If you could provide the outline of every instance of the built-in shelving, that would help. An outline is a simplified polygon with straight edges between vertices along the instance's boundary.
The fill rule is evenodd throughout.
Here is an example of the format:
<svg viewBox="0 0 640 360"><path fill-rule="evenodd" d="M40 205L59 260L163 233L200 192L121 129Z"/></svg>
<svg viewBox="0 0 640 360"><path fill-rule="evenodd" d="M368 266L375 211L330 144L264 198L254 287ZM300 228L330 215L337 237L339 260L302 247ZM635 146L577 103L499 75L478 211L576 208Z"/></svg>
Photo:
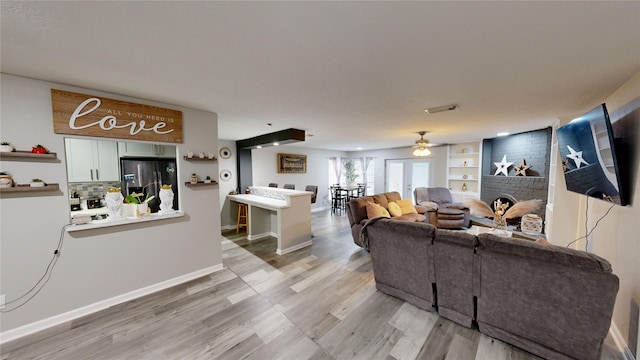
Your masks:
<svg viewBox="0 0 640 360"><path fill-rule="evenodd" d="M13 159L20 160L28 159L43 160L57 160L57 153L53 152L45 153L46 154L33 153L30 151L23 151L17 150L12 152L0 152L0 159L7 160Z"/></svg>
<svg viewBox="0 0 640 360"><path fill-rule="evenodd" d="M55 191L59 190L59 183L48 183L44 186L38 187L32 187L28 184L18 184L12 187L8 188L0 188L0 192L4 193L27 192L36 192L51 191Z"/></svg>
<svg viewBox="0 0 640 360"><path fill-rule="evenodd" d="M447 177L447 186L450 190L455 202L462 202L468 197L479 198L480 194L480 182L481 178L480 174L481 168L481 146L480 142L469 142L467 143L453 144L448 146Z"/></svg>

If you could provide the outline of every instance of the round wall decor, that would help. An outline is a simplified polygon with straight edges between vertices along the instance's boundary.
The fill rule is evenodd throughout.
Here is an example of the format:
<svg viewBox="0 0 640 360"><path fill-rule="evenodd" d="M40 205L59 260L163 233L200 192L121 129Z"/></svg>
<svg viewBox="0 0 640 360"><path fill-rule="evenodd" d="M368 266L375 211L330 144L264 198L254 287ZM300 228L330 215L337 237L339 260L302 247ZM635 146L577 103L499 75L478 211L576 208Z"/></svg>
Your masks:
<svg viewBox="0 0 640 360"><path fill-rule="evenodd" d="M230 171L228 170L222 170L220 173L220 179L224 181L228 181L231 177L232 175ZM222 154L221 155L222 157Z"/></svg>
<svg viewBox="0 0 640 360"><path fill-rule="evenodd" d="M226 159L230 158L232 154L231 150L227 147L222 147L219 152L221 158Z"/></svg>

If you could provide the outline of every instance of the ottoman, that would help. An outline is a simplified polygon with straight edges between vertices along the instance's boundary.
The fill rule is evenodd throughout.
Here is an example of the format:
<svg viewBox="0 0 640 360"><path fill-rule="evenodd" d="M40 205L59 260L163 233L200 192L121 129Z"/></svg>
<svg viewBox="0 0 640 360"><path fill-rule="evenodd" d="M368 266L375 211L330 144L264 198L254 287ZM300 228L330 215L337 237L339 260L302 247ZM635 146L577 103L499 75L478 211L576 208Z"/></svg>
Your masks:
<svg viewBox="0 0 640 360"><path fill-rule="evenodd" d="M464 211L460 209L450 208L443 208L437 210L437 221L436 228L454 229L461 228L465 226L465 216Z"/></svg>

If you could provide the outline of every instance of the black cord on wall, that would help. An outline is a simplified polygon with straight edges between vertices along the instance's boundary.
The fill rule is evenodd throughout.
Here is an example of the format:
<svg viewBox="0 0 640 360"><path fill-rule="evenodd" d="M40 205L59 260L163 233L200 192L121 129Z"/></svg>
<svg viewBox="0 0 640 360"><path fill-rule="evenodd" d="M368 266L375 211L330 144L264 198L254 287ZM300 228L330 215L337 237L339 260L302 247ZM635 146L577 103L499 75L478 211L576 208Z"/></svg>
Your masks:
<svg viewBox="0 0 640 360"><path fill-rule="evenodd" d="M25 305L37 295L44 287L50 279L61 252L64 240L65 229L72 224L68 224L62 227L58 244L53 253L52 259L47 266L45 271L41 278L36 283L34 286L22 295L15 299L4 303L7 307L11 304L18 303L22 299L28 296L26 299L11 309L4 309L0 310L1 313L8 313L17 309Z"/></svg>
<svg viewBox="0 0 640 360"><path fill-rule="evenodd" d="M588 215L589 203L589 199L587 196L587 200L585 214L585 235L578 238L566 245L567 248L574 243L582 239L586 239L585 248L585 252L588 252L589 237L596 228L600 222L602 220L606 217L616 204L612 204L602 217L599 218L591 229L592 230L588 230Z"/></svg>

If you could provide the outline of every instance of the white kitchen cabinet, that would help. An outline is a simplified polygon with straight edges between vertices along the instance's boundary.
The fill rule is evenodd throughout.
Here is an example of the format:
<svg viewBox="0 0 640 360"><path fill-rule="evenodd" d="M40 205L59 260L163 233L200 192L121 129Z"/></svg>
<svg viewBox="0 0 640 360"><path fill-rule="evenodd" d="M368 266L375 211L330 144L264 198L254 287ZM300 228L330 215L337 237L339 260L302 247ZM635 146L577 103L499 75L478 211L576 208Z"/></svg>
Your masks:
<svg viewBox="0 0 640 360"><path fill-rule="evenodd" d="M169 145L162 145L150 143L128 142L118 142L118 152L121 157L166 157L171 158L176 157L175 146Z"/></svg>
<svg viewBox="0 0 640 360"><path fill-rule="evenodd" d="M118 148L116 142L110 141L79 139L73 139L69 138L65 140L65 148L67 163L68 182L120 181Z"/></svg>

